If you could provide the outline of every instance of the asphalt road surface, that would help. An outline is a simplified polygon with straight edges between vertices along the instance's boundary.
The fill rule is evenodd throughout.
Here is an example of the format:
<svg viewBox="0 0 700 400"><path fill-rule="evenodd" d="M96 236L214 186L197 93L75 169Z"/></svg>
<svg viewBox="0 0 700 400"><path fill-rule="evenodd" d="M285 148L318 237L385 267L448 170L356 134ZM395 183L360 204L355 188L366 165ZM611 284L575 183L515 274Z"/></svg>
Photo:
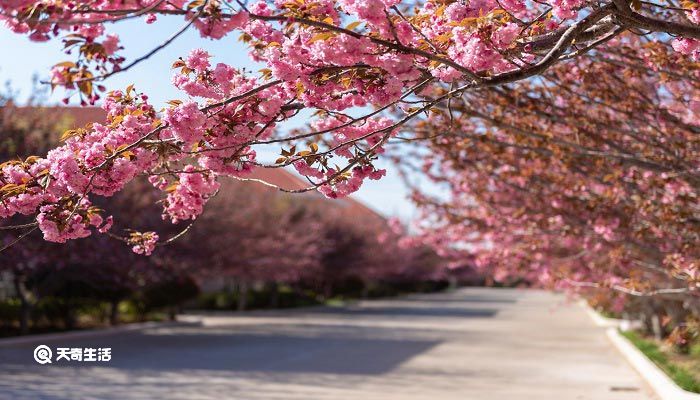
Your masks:
<svg viewBox="0 0 700 400"><path fill-rule="evenodd" d="M579 305L567 303L564 297L538 291L474 288L445 293L363 302L345 307L321 307L285 311L187 316L193 323L87 338L63 339L17 345L0 345L0 400L68 399L72 400L113 399L197 400L201 399L368 400L416 399L505 400L531 399L538 400L633 400L654 399L649 388L608 341L603 329L595 326ZM40 365L34 361L33 350L39 343L51 347L55 360L57 347L111 348L110 362L61 361Z"/></svg>

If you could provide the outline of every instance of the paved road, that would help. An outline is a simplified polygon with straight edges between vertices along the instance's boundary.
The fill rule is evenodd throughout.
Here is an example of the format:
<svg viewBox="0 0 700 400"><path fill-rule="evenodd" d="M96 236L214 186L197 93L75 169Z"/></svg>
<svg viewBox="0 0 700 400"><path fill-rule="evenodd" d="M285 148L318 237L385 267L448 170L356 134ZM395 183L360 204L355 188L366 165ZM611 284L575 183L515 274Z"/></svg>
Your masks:
<svg viewBox="0 0 700 400"><path fill-rule="evenodd" d="M205 399L338 400L443 399L478 400L523 399L550 400L634 400L653 399L647 386L608 342L602 329L594 326L581 307L549 293L503 289L464 289L456 292L368 302L343 308L319 308L280 312L253 313L242 316L217 315L204 318L203 324L151 329L89 339L60 340L46 344L54 347L112 347L112 361L98 365L60 362L42 366L33 362L32 351L36 344L0 346L0 400L74 399L123 399L192 400Z"/></svg>

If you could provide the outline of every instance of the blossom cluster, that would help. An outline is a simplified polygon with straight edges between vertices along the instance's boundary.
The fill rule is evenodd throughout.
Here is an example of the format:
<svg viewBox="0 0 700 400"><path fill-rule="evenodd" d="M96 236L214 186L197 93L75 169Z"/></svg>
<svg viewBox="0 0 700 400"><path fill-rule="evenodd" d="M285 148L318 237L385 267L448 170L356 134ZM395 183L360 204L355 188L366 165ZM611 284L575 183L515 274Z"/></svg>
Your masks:
<svg viewBox="0 0 700 400"><path fill-rule="evenodd" d="M87 236L92 229L105 230L110 226L91 203L95 196L111 196L139 175L147 175L154 186L165 193L163 217L174 222L196 219L203 211L205 203L217 193L219 177L241 178L258 165L256 147L284 143L276 168L291 165L324 195L335 199L357 191L366 180L380 179L385 173L372 163L405 122L420 115L445 112L436 106L472 87L497 85L537 74L541 65L582 49L574 46L607 41L616 31L614 13L628 14L630 10L615 10L612 4L598 8L579 0L549 0L535 4L524 0L449 2L427 1L414 5L395 0L256 1L240 9L226 2L189 0L59 1L0 0L0 18L11 30L39 41L62 36L65 49L75 59L54 65L50 84L78 92L83 104L96 102L107 89L99 83L131 65L120 54L120 38L108 31L109 23L141 17L150 25L161 15L180 15L205 38L217 40L237 32L250 48L250 59L265 65L259 77L224 63L212 65L210 53L200 48L175 62L172 83L186 98L169 102L169 108L159 111L131 87L123 91L109 91L102 104L108 114L106 122L66 132L65 143L42 158L6 163L0 167L0 218L21 214L34 216L47 241L60 241ZM314 110L308 129L289 136L278 131L277 126L299 114L300 110ZM673 48L692 59L698 55L697 34L674 38ZM695 28L671 22L664 25L672 33ZM152 250L153 238L134 247L145 254ZM699 21L696 7L684 12L692 24ZM600 233L610 236L607 222L601 222ZM375 110L360 117L353 117L355 110ZM587 37L602 32L602 38ZM566 36L575 31L582 37Z"/></svg>

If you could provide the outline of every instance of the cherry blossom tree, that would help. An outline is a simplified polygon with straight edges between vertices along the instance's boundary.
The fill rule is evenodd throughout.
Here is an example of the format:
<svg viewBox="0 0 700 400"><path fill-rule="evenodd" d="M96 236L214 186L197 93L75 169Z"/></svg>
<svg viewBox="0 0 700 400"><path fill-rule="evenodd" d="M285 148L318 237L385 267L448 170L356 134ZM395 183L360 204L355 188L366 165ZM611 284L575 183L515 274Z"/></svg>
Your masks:
<svg viewBox="0 0 700 400"><path fill-rule="evenodd" d="M11 89L0 94L0 154L4 160L19 157L25 158L35 154L45 154L55 142L51 137L51 132L55 133L62 129L58 113L53 114L49 113L45 114L41 117L36 113L22 112L21 108L17 106ZM28 276L34 272L45 259L45 253L38 251L39 245L35 242L14 246L19 241L10 228L21 221L16 217L11 217L0 222L0 248L4 249L3 256L0 260L0 271L8 271L12 273L13 287L20 301L20 332L28 332L31 295L26 283ZM37 104L40 96L32 96L29 104Z"/></svg>
<svg viewBox="0 0 700 400"><path fill-rule="evenodd" d="M414 246L399 246L403 233L394 233L384 219L370 212L351 212L341 205L315 194L302 195L281 193L261 185L239 182L224 182L217 196L187 234L187 240L177 241L154 254L164 257L202 281L212 280L225 283L227 290L237 288L238 309L246 308L247 295L251 288L265 285L270 295L270 304L275 305L279 284L295 289L309 289L327 299L338 293L348 293L356 286L358 295L375 285L392 284L400 279L412 283L438 277L442 266L439 259L429 261L415 257Z"/></svg>
<svg viewBox="0 0 700 400"><path fill-rule="evenodd" d="M83 304L109 303L109 323L115 324L119 322L118 309L119 302L183 274L172 266L172 254L164 252L157 257L146 258L137 256L121 243L105 235L97 235L88 239L64 244L51 243L41 240L40 232L28 232L25 240L18 240L11 225L20 222L16 216L0 221L0 244L3 248L3 255L0 259L0 272L9 272L15 295L20 304L18 319L20 333L29 333L30 319L40 319L42 304L49 304L52 311L60 311L64 327L72 327L76 322L76 314ZM0 153L4 159L20 158L24 159L32 154L46 154L58 141L61 132L74 125L73 116L60 108L45 106L45 92L35 87L26 105L17 105L14 92L10 86L0 97ZM160 223L159 230L176 233L177 228L164 223L158 214L160 209L154 203L157 199L147 181L137 179L115 197L98 199L97 206L109 209L121 219L132 221L131 226L153 226Z"/></svg>
<svg viewBox="0 0 700 400"><path fill-rule="evenodd" d="M167 253L176 254L176 258L183 268L202 281L210 279L223 280L229 286L236 285L239 290L239 309L245 309L247 295L253 284L268 284L274 290L278 285L295 283L317 271L325 242L319 238L322 225L318 218L319 210L300 199L290 197L256 184L235 182L224 182L221 187L219 195L188 233L187 240L173 242L173 250L167 248Z"/></svg>
<svg viewBox="0 0 700 400"><path fill-rule="evenodd" d="M686 313L699 313L698 282L700 263L700 165L699 72L697 63L675 52L671 46L633 35L620 35L574 66L562 64L551 68L536 79L503 88L475 91L457 99L427 120L414 123L414 137L427 139L434 157L414 167L448 189L450 195L439 199L416 190L415 199L424 208L423 239L446 252L475 254L476 264L500 281L523 279L544 286L597 296L604 292L608 306L621 311L631 296L640 298L633 303L655 315L666 314L678 327Z"/></svg>
<svg viewBox="0 0 700 400"><path fill-rule="evenodd" d="M192 221L203 212L205 203L218 193L220 176L242 179L255 167L292 167L309 179L309 187L295 191L317 190L329 197L344 196L357 190L365 179L380 179L385 173L373 163L406 125L436 111L450 112L452 104L475 93L510 91L516 82L534 82L551 68L601 68L600 59L606 55L627 64L620 42L635 54L649 48L674 49L674 59L691 61L698 57L700 9L695 2L661 4L638 1L487 0L470 2L404 2L393 0L286 1L243 3L213 0L176 1L46 1L4 0L0 2L0 17L11 30L39 41L61 38L71 59L57 63L51 71L51 85L79 97L84 104L101 100L108 115L105 122L65 132L63 144L50 151L47 156L7 162L0 167L0 218L25 215L30 221L19 225L19 237L39 228L46 240L58 242L89 236L93 231L108 232L113 220L93 203L101 196L113 196L138 175L145 175L163 194L164 215L173 222ZM132 86L107 92L110 77L147 60L190 28L198 31L205 39L228 40L235 36L249 45L251 58L268 66L255 75L226 64L211 65L207 50L197 49L173 63L173 83L184 95L160 111ZM110 30L112 24L139 17L147 25L162 16L179 16L185 21L183 27L145 55L129 61L119 54L124 44ZM170 240L148 231L120 235L139 253L150 254L157 242ZM302 111L311 116L308 128L290 132L276 128ZM281 155L275 164L260 163L255 149L282 146ZM683 75L663 58L648 57L642 71L664 69ZM642 41L615 40L624 33L646 36ZM563 96L575 101L587 94L577 93Z"/></svg>

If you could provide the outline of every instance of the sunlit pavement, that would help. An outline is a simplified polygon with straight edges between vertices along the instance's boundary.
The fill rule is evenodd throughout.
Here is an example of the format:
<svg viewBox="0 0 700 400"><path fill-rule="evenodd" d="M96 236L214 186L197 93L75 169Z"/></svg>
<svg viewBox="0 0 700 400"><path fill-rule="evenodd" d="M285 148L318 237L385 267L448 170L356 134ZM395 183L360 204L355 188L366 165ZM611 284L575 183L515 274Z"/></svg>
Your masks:
<svg viewBox="0 0 700 400"><path fill-rule="evenodd" d="M0 348L0 400L39 399L187 399L285 399L303 400L326 399L461 399L495 400L534 399L538 400L589 399L654 399L645 383L608 342L603 329L595 326L579 305L567 303L563 297L536 291L478 288L438 294L368 302L342 308L318 308L288 311L212 315L200 318L203 324L151 329L86 339L59 340L45 343L51 347L112 347L112 361L96 363L61 362L43 365L35 363L32 352L38 343Z"/></svg>

